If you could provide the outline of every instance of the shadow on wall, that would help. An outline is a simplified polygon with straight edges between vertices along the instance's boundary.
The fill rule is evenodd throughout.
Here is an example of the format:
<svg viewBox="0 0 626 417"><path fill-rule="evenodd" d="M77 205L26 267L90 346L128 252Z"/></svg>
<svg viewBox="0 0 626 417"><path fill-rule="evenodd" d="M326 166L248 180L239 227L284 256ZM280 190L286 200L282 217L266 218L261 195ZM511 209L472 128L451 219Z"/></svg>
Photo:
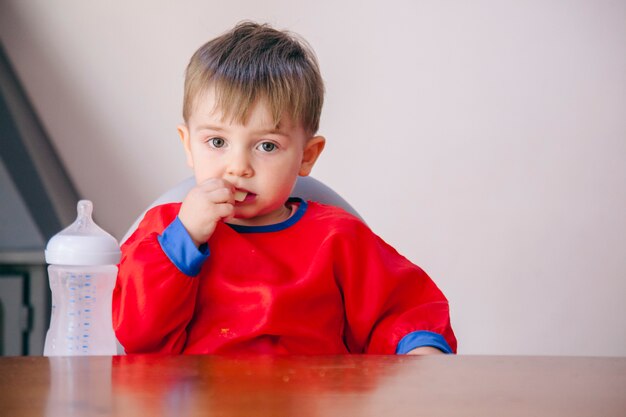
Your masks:
<svg viewBox="0 0 626 417"><path fill-rule="evenodd" d="M123 198L127 207L143 207L150 197L142 196L139 178L127 164L115 164L123 150L108 146L110 131L106 123L107 117L99 117L98 109L104 107L89 97L89 91L81 87L80 80L72 79L72 71L65 70L70 63L64 61L63 55L54 53L60 47L45 37L45 33L37 29L37 21L23 14L15 2L6 1L1 7L3 27L1 31L6 52L41 122L69 175L76 186L80 195L93 200L96 207L94 215L97 220L98 212L117 213L116 203ZM119 237L138 212L119 213L119 218L125 219L117 228L103 221L103 227ZM121 45L118 50L121 60L126 53ZM93 189L95 183L98 190Z"/></svg>

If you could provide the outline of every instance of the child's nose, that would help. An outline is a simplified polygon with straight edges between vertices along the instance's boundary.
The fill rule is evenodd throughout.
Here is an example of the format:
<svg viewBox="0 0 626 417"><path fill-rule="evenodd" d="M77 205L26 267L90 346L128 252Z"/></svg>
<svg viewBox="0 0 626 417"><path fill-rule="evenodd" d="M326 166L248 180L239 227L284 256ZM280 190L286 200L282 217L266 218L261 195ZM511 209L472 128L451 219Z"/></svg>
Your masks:
<svg viewBox="0 0 626 417"><path fill-rule="evenodd" d="M252 176L253 172L252 167L250 163L250 159L246 152L241 151L239 152L233 152L229 161L227 168L227 173L230 175L240 177L248 177Z"/></svg>

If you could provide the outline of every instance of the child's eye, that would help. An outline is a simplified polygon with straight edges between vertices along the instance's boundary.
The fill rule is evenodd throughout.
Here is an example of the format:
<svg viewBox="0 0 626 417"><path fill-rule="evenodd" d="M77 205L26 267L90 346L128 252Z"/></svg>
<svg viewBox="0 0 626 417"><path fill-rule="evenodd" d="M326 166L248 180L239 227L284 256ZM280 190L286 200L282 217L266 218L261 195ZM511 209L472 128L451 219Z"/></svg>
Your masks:
<svg viewBox="0 0 626 417"><path fill-rule="evenodd" d="M209 143L210 145L215 148L222 148L225 144L225 140L221 138L217 137L209 139Z"/></svg>
<svg viewBox="0 0 626 417"><path fill-rule="evenodd" d="M271 142L264 142L260 144L260 149L265 152L271 152L275 150L277 145Z"/></svg>

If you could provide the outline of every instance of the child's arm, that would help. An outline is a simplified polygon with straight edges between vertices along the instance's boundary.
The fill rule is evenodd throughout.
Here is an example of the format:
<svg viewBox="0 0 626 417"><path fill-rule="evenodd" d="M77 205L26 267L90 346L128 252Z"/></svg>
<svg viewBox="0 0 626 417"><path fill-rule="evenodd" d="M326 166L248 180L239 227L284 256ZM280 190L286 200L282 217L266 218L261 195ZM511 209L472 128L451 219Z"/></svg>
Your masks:
<svg viewBox="0 0 626 417"><path fill-rule="evenodd" d="M373 233L364 225L358 225L348 232L351 238L338 241L335 249L340 263L336 266L344 298L347 323L346 334L346 342L351 352L380 353L386 354L410 352L414 354L420 354L456 351L456 340L450 324L448 301L444 295L425 272L402 256L394 249Z"/></svg>
<svg viewBox="0 0 626 417"><path fill-rule="evenodd" d="M198 284L198 280L191 276L202 266L198 264L183 273L164 251L160 242L168 236L165 230L175 226L180 204L169 204L153 208L148 212L136 231L122 247L122 254L116 287L113 294L113 323L118 339L128 353L181 353L187 338L186 328L193 315ZM193 250L198 251L189 238L188 246Z"/></svg>
<svg viewBox="0 0 626 417"><path fill-rule="evenodd" d="M188 325L194 314L198 281L195 277L208 255L206 243L213 233L218 222L233 215L234 187L229 183L220 179L210 179L191 189L182 203L161 206L149 211L137 230L122 247L122 257L116 288L113 295L114 325L118 339L128 353L140 352L181 353L185 345Z"/></svg>

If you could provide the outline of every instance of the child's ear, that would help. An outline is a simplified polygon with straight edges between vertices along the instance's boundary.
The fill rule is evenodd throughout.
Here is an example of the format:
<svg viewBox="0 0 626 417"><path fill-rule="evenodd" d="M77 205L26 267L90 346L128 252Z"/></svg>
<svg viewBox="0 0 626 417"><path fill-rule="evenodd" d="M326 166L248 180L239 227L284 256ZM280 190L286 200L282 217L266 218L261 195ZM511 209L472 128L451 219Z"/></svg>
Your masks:
<svg viewBox="0 0 626 417"><path fill-rule="evenodd" d="M322 152L325 146L325 138L322 136L316 136L309 139L305 145L299 173L300 176L308 176L310 173L316 161Z"/></svg>
<svg viewBox="0 0 626 417"><path fill-rule="evenodd" d="M188 127L184 124L178 124L177 128L179 135L184 147L187 163L189 167L193 168L193 161L190 144L190 136Z"/></svg>

